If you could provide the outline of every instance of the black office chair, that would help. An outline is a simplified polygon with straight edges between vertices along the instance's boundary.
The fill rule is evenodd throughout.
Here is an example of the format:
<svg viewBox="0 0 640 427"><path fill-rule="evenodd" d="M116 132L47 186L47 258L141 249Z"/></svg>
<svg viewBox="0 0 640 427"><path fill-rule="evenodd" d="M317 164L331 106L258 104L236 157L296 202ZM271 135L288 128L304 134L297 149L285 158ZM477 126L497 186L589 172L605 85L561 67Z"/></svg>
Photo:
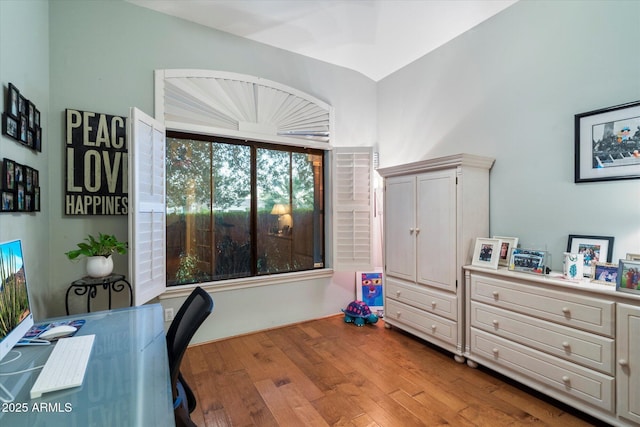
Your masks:
<svg viewBox="0 0 640 427"><path fill-rule="evenodd" d="M213 310L214 303L210 295L200 287L196 287L184 302L170 326L166 336L172 391L176 421L177 425L196 426L191 421L189 415L196 408L196 400L194 394L182 376L180 369L181 362L189 343L197 330Z"/></svg>

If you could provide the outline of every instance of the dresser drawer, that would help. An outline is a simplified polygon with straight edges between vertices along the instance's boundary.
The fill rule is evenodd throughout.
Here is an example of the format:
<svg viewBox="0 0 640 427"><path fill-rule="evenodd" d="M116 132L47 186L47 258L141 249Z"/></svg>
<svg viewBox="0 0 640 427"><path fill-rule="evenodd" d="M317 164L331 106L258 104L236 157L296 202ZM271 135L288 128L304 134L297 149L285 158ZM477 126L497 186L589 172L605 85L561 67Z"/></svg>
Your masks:
<svg viewBox="0 0 640 427"><path fill-rule="evenodd" d="M572 327L612 337L614 336L614 302L523 284L515 281L507 281L476 274L471 274L471 299L491 305L515 311Z"/></svg>
<svg viewBox="0 0 640 427"><path fill-rule="evenodd" d="M470 345L471 353L487 360L487 365L491 366L490 362L523 375L543 385L543 389L551 387L562 394L568 395L610 412L614 410L614 378L594 371L572 363L501 338L472 327L470 337L471 341Z"/></svg>
<svg viewBox="0 0 640 427"><path fill-rule="evenodd" d="M456 295L433 289L422 285L418 285L399 281L392 278L387 278L385 284L385 293L387 297L447 318L456 321L458 318L458 311Z"/></svg>
<svg viewBox="0 0 640 427"><path fill-rule="evenodd" d="M473 301L471 301L471 326L484 330L502 337L590 368L596 369L606 374L613 375L615 370L615 343L613 339L593 334L502 309Z"/></svg>
<svg viewBox="0 0 640 427"><path fill-rule="evenodd" d="M450 344L457 345L457 324L447 319L426 312L411 306L386 298L385 303L385 321L393 325L399 323L404 324L423 333L428 336L433 337Z"/></svg>

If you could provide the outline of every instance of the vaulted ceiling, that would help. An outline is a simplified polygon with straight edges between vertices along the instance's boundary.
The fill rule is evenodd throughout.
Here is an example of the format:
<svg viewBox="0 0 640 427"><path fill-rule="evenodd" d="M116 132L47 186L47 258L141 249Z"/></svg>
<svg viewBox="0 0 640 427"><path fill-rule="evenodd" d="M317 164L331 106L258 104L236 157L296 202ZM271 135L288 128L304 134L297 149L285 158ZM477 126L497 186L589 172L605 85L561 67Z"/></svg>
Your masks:
<svg viewBox="0 0 640 427"><path fill-rule="evenodd" d="M360 72L374 81L378 81L428 53L515 3L518 0L126 0L131 3L223 31Z"/></svg>

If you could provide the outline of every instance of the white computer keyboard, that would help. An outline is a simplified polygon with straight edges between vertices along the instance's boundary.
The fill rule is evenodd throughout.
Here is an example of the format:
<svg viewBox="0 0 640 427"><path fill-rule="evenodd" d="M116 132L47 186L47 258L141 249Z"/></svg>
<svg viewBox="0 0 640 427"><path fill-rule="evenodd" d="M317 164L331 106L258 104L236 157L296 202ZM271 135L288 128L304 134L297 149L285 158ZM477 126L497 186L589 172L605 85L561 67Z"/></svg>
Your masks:
<svg viewBox="0 0 640 427"><path fill-rule="evenodd" d="M74 387L82 385L86 369L89 359L95 337L95 335L84 335L67 338L62 338L57 341L53 350L33 386L30 391L30 396L32 399L41 397L43 393Z"/></svg>

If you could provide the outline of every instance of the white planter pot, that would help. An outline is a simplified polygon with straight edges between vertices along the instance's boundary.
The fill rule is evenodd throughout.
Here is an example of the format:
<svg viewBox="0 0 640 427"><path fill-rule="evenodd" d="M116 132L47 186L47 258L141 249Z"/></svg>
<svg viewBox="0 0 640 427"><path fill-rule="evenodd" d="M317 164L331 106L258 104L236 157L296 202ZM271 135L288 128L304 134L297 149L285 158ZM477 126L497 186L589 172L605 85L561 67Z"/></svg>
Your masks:
<svg viewBox="0 0 640 427"><path fill-rule="evenodd" d="M113 270L113 260L111 256L108 257L100 256L87 257L87 273L90 277L94 277L98 278L107 276L111 274Z"/></svg>

